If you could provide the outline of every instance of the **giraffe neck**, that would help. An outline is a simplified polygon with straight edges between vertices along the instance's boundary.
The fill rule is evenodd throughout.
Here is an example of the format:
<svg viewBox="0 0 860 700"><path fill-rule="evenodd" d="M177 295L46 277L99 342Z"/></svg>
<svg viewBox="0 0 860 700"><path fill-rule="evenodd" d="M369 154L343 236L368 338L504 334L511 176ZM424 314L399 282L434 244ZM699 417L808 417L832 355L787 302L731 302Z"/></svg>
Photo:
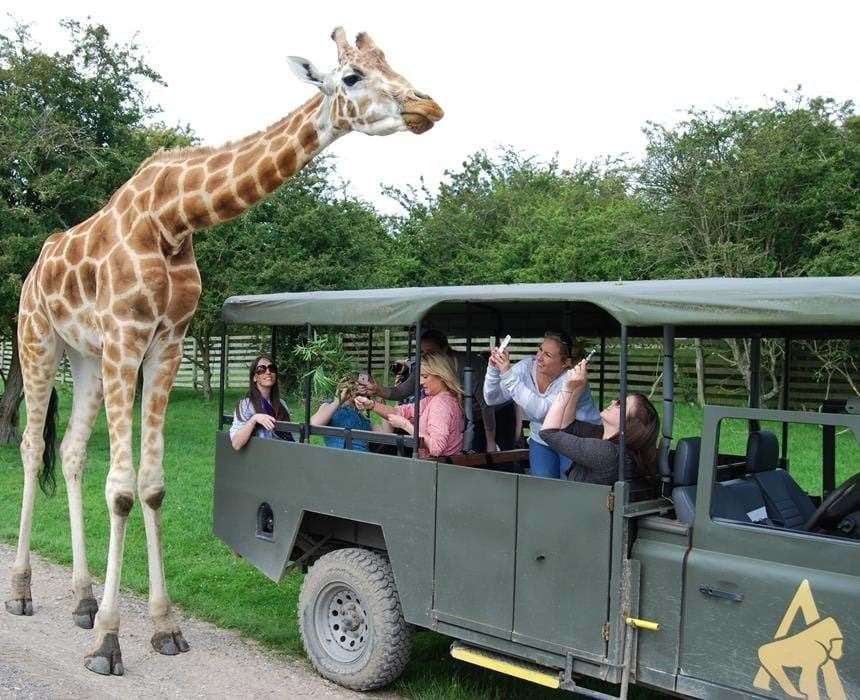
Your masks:
<svg viewBox="0 0 860 700"><path fill-rule="evenodd" d="M152 213L167 251L177 251L194 231L235 218L279 187L346 131L333 127L329 106L321 95L317 95L275 124L259 133L217 149L192 150L180 156L179 160L167 160L143 166L131 182L150 179L153 191Z"/></svg>

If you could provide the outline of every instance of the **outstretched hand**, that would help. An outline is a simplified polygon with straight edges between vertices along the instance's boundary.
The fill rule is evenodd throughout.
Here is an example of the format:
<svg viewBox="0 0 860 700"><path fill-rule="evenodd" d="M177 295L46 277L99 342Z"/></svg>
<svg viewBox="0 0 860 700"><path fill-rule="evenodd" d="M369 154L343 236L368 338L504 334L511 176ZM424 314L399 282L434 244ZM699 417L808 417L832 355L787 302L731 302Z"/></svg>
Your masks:
<svg viewBox="0 0 860 700"><path fill-rule="evenodd" d="M354 402L357 409L362 410L371 410L375 402L371 399L366 396L358 395L354 398Z"/></svg>
<svg viewBox="0 0 860 700"><path fill-rule="evenodd" d="M392 414L387 417L387 419L391 426L405 431L410 434L414 431L414 426L410 420L398 414Z"/></svg>

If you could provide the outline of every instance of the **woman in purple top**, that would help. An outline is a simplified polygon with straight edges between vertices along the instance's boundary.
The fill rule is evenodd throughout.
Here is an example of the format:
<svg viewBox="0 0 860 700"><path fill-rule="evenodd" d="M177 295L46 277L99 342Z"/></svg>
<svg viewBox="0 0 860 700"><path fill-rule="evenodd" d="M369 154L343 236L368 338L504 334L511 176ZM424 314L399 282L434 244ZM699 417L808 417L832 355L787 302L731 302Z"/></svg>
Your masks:
<svg viewBox="0 0 860 700"><path fill-rule="evenodd" d="M238 403L235 410L233 423L229 432L233 449L240 450L252 436L293 441L291 433L275 430L275 421L290 421L290 417L286 404L279 398L277 367L267 355L259 355L251 364L249 370L249 391Z"/></svg>

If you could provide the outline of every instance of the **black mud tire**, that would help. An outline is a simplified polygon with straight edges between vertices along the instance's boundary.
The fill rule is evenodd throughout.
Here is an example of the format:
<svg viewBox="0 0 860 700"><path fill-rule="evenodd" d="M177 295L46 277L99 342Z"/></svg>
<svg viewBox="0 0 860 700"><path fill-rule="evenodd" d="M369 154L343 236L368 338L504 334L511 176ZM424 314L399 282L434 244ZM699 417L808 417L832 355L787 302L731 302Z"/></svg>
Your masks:
<svg viewBox="0 0 860 700"><path fill-rule="evenodd" d="M311 567L304 579L298 603L299 624L305 651L314 668L325 678L352 690L365 691L381 688L398 678L408 662L411 650L411 636L404 618L390 563L379 553L358 548L335 550L323 556Z"/></svg>

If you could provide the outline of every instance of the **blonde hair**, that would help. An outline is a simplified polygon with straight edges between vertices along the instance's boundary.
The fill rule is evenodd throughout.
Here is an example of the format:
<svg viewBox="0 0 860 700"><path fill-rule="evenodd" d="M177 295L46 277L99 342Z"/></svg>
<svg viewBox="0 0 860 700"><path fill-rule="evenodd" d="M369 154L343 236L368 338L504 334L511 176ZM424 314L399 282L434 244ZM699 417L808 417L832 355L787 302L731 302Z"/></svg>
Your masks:
<svg viewBox="0 0 860 700"><path fill-rule="evenodd" d="M448 390L448 391L461 398L464 393L463 389L459 381L452 357L446 353L422 353L421 360L421 370L433 375L438 376Z"/></svg>
<svg viewBox="0 0 860 700"><path fill-rule="evenodd" d="M342 403L347 403L352 402L359 392L358 377L355 373L349 373L342 377L335 390L335 398L339 399Z"/></svg>

